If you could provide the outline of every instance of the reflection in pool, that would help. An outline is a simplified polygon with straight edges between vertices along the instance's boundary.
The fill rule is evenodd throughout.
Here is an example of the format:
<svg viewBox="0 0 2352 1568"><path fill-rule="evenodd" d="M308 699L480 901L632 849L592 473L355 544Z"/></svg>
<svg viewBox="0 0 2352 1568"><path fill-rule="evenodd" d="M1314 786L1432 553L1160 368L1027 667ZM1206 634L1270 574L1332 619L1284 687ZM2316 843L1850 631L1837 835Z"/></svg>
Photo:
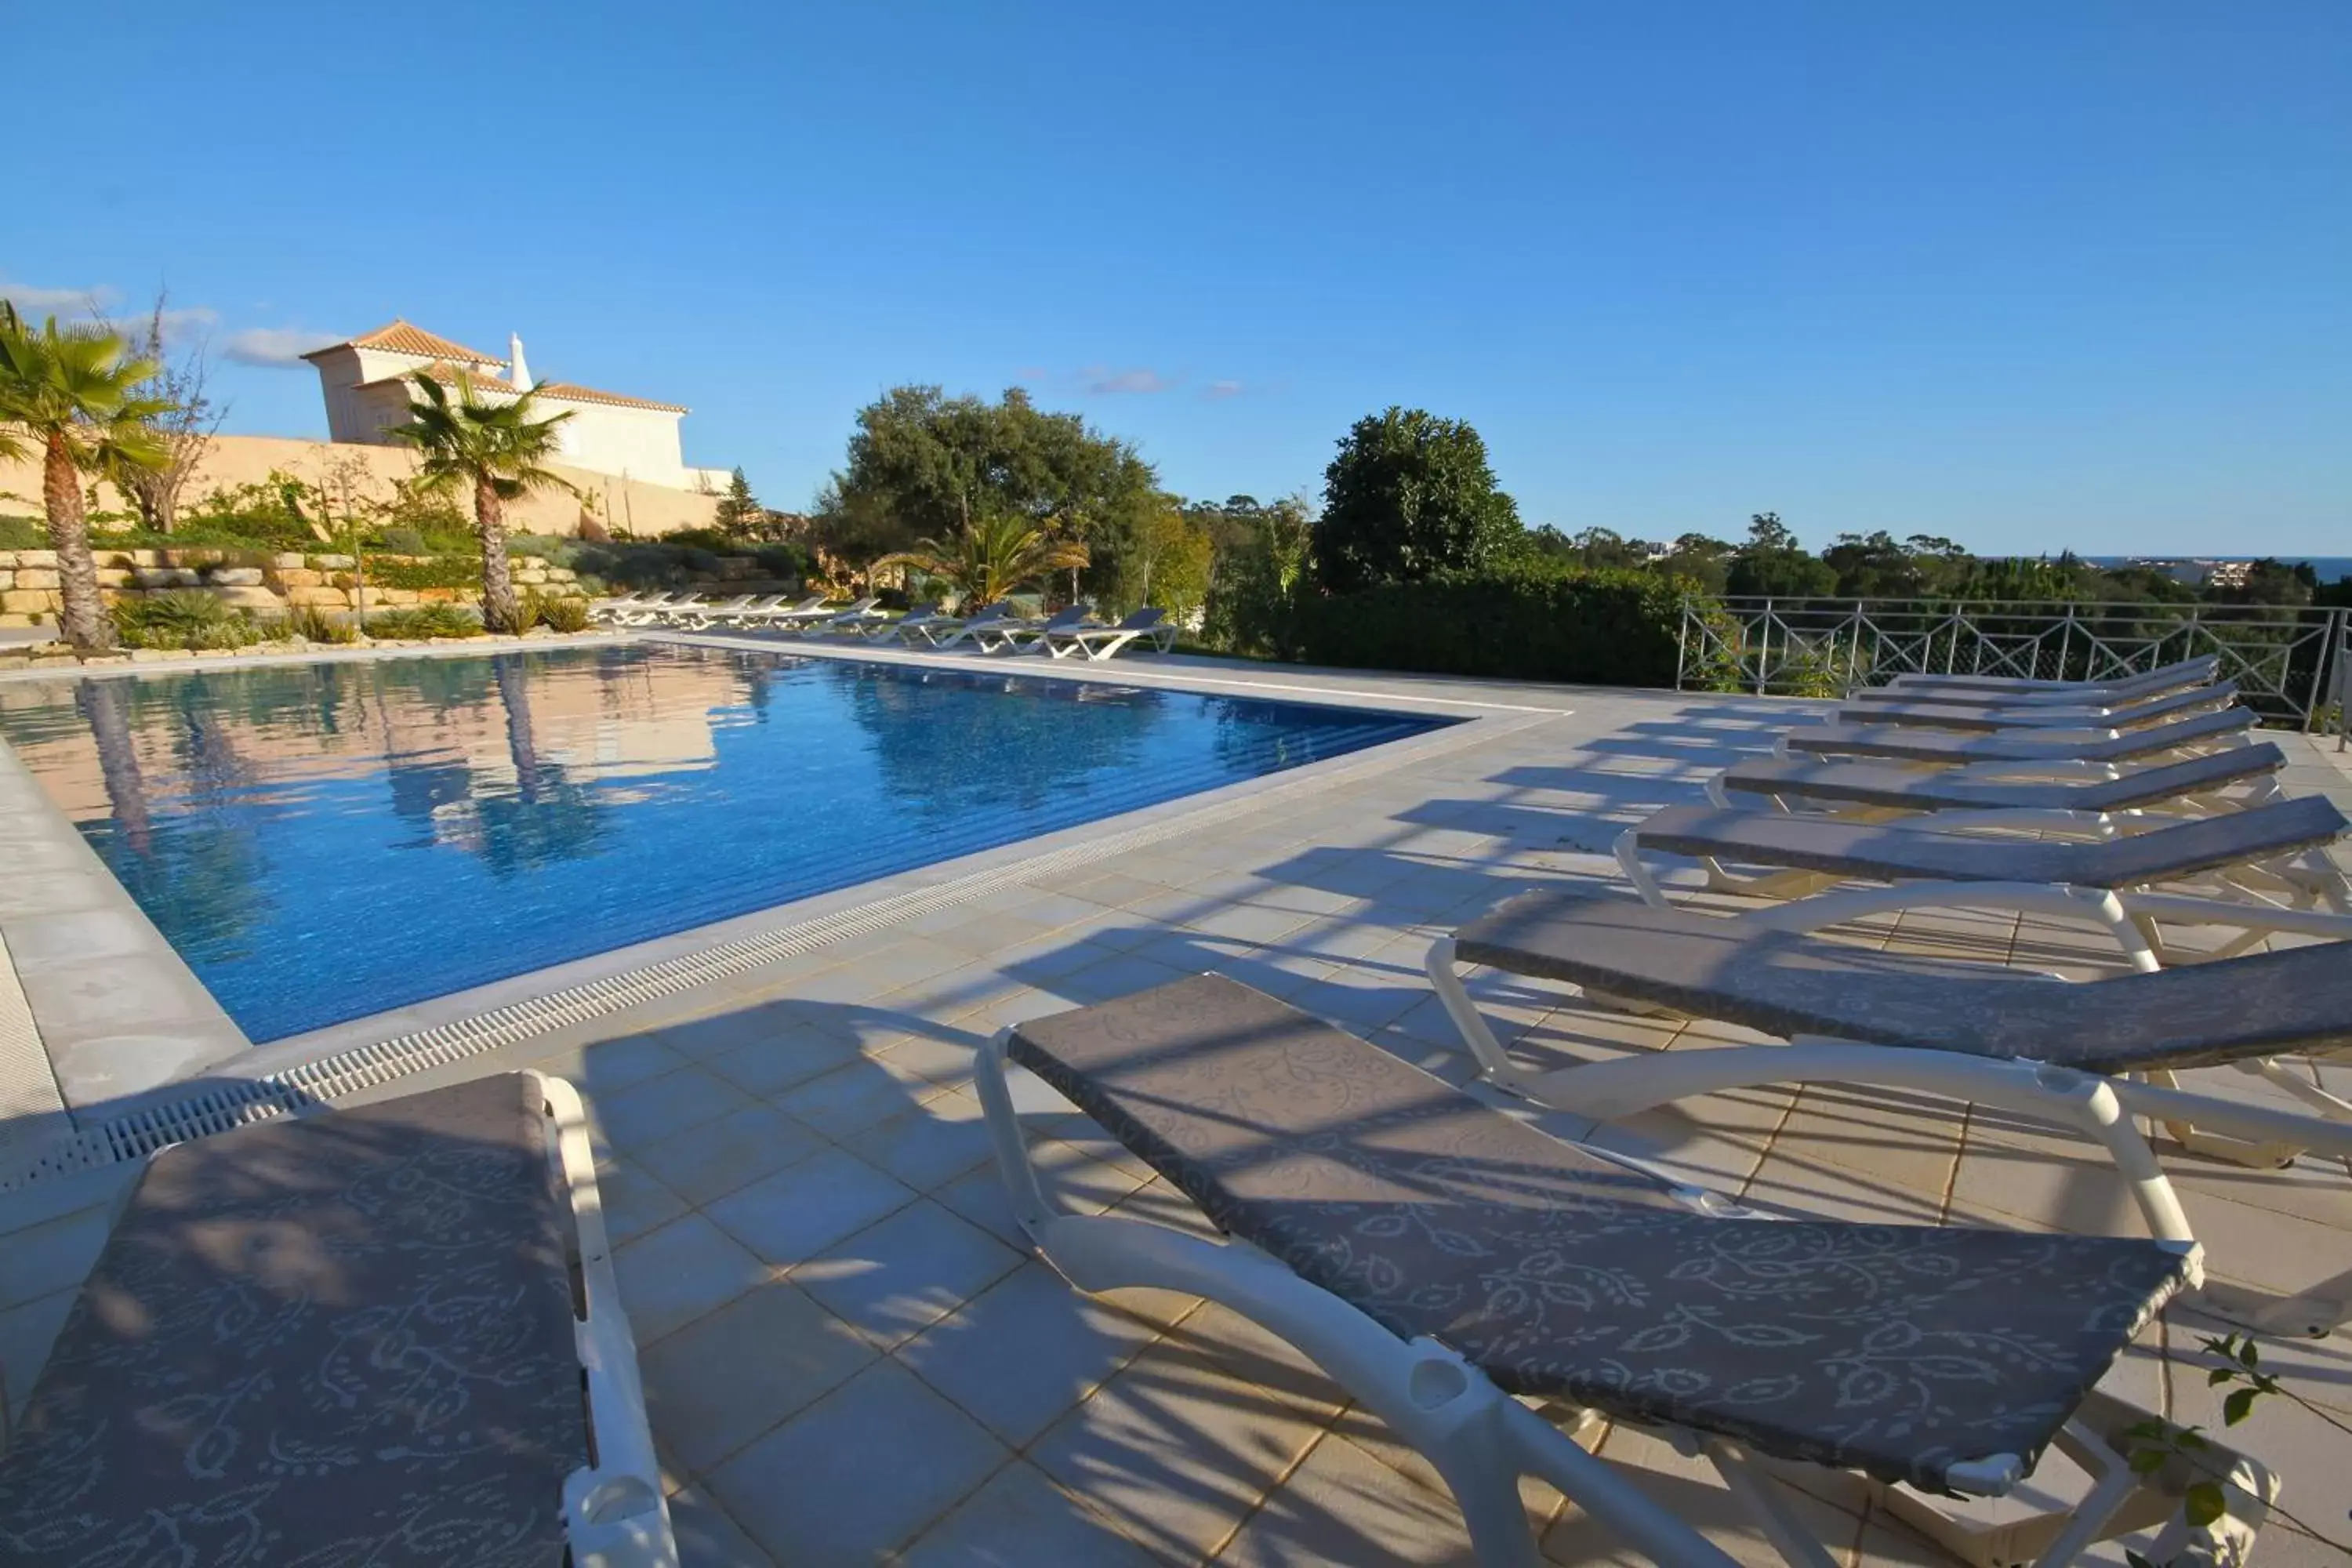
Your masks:
<svg viewBox="0 0 2352 1568"><path fill-rule="evenodd" d="M1429 730L1433 721L1322 707L702 648L624 645L510 654L236 668L183 675L0 685L0 739L5 739L251 1038L268 1040Z"/></svg>

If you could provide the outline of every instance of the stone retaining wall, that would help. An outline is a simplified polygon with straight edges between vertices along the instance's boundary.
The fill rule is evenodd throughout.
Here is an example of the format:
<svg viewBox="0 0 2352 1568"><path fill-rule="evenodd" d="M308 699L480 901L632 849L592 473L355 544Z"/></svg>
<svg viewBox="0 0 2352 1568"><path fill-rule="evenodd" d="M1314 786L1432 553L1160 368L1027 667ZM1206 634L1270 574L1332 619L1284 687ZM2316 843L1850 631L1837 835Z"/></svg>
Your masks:
<svg viewBox="0 0 2352 1568"><path fill-rule="evenodd" d="M175 591L198 590L265 619L300 605L332 613L354 610L359 594L357 563L350 555L193 548L95 551L100 593L109 600ZM57 557L50 550L0 551L0 627L52 624L61 607ZM439 602L470 603L479 596L477 587L392 588L370 583L364 587L370 611ZM581 595L573 571L519 554L511 559L518 591L535 590L547 598ZM449 559L370 553L366 558L372 572L378 563L418 563Z"/></svg>

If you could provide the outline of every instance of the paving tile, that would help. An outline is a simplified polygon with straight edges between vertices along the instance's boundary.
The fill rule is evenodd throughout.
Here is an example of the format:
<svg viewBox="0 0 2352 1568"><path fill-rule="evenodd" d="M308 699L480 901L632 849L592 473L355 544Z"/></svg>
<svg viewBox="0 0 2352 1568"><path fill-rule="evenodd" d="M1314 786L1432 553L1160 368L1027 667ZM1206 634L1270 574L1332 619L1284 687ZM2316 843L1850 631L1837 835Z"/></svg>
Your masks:
<svg viewBox="0 0 2352 1568"><path fill-rule="evenodd" d="M831 1314L793 1283L779 1280L762 1284L647 1348L640 1356L651 1424L665 1452L702 1472L842 1384L875 1360L878 1352L848 1325Z"/></svg>
<svg viewBox="0 0 2352 1568"><path fill-rule="evenodd" d="M1095 1394L1068 1413L1031 1447L1027 1456L1039 1468L1104 1511L1124 1533L1165 1554L1205 1555L1223 1542L1319 1437L1323 1426L1298 1409L1243 1381L1196 1350L1163 1342L1146 1350Z"/></svg>
<svg viewBox="0 0 2352 1568"><path fill-rule="evenodd" d="M630 1159L621 1158L609 1163L595 1173L608 1238L615 1247L686 1214L690 1205Z"/></svg>
<svg viewBox="0 0 2352 1568"><path fill-rule="evenodd" d="M751 1094L765 1098L861 1059L856 1042L835 1033L810 1029L768 1040L754 1041L708 1058L706 1067Z"/></svg>
<svg viewBox="0 0 2352 1568"><path fill-rule="evenodd" d="M678 1568L776 1568L775 1560L751 1540L724 1510L699 1488L688 1488L668 1498L673 1530L678 1551Z"/></svg>
<svg viewBox="0 0 2352 1568"><path fill-rule="evenodd" d="M79 1292L79 1285L25 1301L0 1311L0 1451L4 1451L16 1420L20 1418L52 1347Z"/></svg>
<svg viewBox="0 0 2352 1568"><path fill-rule="evenodd" d="M971 1082L976 1049L985 1042L978 1036L943 1038L934 1034L916 1033L900 1037L877 1054L895 1069L903 1069L939 1083L958 1086Z"/></svg>
<svg viewBox="0 0 2352 1568"><path fill-rule="evenodd" d="M594 1117L613 1150L627 1154L672 1134L751 1105L751 1100L741 1089L699 1067L687 1066L593 1102Z"/></svg>
<svg viewBox="0 0 2352 1568"><path fill-rule="evenodd" d="M592 1104L685 1065L687 1059L649 1033L567 1046L533 1060L533 1067L571 1082Z"/></svg>
<svg viewBox="0 0 2352 1568"><path fill-rule="evenodd" d="M845 1150L835 1147L722 1197L707 1207L711 1219L768 1262L783 1266L800 1263L916 1198L911 1189Z"/></svg>
<svg viewBox="0 0 2352 1568"><path fill-rule="evenodd" d="M1003 1468L921 1536L898 1560L902 1568L1027 1568L1066 1564L1077 1568L1157 1568L1160 1561L1118 1533L1108 1521L1027 1463L1016 1460Z"/></svg>
<svg viewBox="0 0 2352 1568"><path fill-rule="evenodd" d="M110 1207L97 1205L9 1232L0 1238L0 1308L12 1307L62 1289L77 1289L87 1278L110 1233L113 1216Z"/></svg>
<svg viewBox="0 0 2352 1568"><path fill-rule="evenodd" d="M614 1249L614 1259L625 1309L639 1345L646 1346L768 1279L772 1274L760 1259L704 1216L691 1213Z"/></svg>
<svg viewBox="0 0 2352 1568"><path fill-rule="evenodd" d="M1025 1446L1157 1338L1157 1326L1086 1297L1044 1264L1032 1260L947 1317L898 1347L897 1358L1010 1445Z"/></svg>
<svg viewBox="0 0 2352 1568"><path fill-rule="evenodd" d="M1023 1257L988 1233L934 1203L919 1199L797 1267L791 1278L815 1300L880 1347L891 1348L931 1324L1019 1266Z"/></svg>
<svg viewBox="0 0 2352 1568"><path fill-rule="evenodd" d="M917 1191L928 1192L990 1159L991 1144L980 1101L973 1089L961 1089L935 1098L844 1139L845 1146Z"/></svg>
<svg viewBox="0 0 2352 1568"><path fill-rule="evenodd" d="M1705 1460L1682 1457L1665 1440L1621 1426L1609 1431L1598 1452L1621 1476L1747 1568L1787 1568L1783 1559ZM1862 1531L1866 1489L1861 1479L1815 1471L1807 1476L1807 1490L1783 1489L1794 1512L1827 1547L1833 1562L1846 1562ZM1612 1568L1646 1568L1653 1559L1628 1547L1617 1533L1570 1502L1541 1541L1545 1558L1566 1568L1607 1564ZM1849 1506L1835 1506L1811 1489L1817 1487Z"/></svg>
<svg viewBox="0 0 2352 1568"><path fill-rule="evenodd" d="M940 1091L940 1086L886 1057L860 1056L849 1064L778 1094L772 1103L796 1119L835 1139L844 1138L921 1103Z"/></svg>
<svg viewBox="0 0 2352 1568"><path fill-rule="evenodd" d="M908 1372L885 1359L720 1466L708 1479L709 1489L756 1542L780 1561L803 1568L872 1564L929 1529L934 1521L971 1494L1013 1456L981 1427Z"/></svg>
<svg viewBox="0 0 2352 1568"><path fill-rule="evenodd" d="M1352 1568L1476 1568L1467 1531L1451 1494L1401 1483L1397 1472L1337 1435L1325 1436L1263 1506L1245 1521L1215 1561L1239 1568L1296 1568L1307 1563L1344 1563ZM1538 1539L1545 1519L1530 1520L1530 1539Z"/></svg>
<svg viewBox="0 0 2352 1568"><path fill-rule="evenodd" d="M691 1205L698 1206L827 1148L825 1138L772 1106L752 1104L640 1148L635 1157L651 1174Z"/></svg>

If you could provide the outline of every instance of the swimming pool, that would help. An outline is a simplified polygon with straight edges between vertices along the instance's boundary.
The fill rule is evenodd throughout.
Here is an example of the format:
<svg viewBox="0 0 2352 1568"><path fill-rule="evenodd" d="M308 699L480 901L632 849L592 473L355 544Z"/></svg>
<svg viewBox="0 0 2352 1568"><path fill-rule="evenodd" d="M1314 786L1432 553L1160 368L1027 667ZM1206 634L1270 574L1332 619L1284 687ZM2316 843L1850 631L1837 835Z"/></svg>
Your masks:
<svg viewBox="0 0 2352 1568"><path fill-rule="evenodd" d="M0 685L1 734L251 1040L267 1041L1424 731L1445 721L1321 706L677 646L622 645L477 656L236 668L180 675Z"/></svg>

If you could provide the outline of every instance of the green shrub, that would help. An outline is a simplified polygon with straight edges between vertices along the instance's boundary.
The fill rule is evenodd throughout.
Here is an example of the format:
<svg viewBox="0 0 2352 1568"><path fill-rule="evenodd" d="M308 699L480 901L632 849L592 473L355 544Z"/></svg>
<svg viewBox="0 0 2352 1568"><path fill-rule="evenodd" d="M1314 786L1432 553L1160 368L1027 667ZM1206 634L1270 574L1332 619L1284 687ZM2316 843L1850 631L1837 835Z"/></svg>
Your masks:
<svg viewBox="0 0 2352 1568"><path fill-rule="evenodd" d="M422 556L430 552L423 535L414 527L394 525L381 530L377 535L377 548L388 553Z"/></svg>
<svg viewBox="0 0 2352 1568"><path fill-rule="evenodd" d="M0 515L0 550L47 549L49 542L44 521L38 518L12 515Z"/></svg>
<svg viewBox="0 0 2352 1568"><path fill-rule="evenodd" d="M369 636L388 638L415 639L468 637L484 635L484 628L474 614L453 604L436 603L414 607L385 610L369 616L365 628Z"/></svg>
<svg viewBox="0 0 2352 1568"><path fill-rule="evenodd" d="M318 606L306 605L292 607L285 620L284 626L289 635L304 638L313 643L332 644L348 644L357 640L358 627L348 621L332 617Z"/></svg>
<svg viewBox="0 0 2352 1568"><path fill-rule="evenodd" d="M407 590L433 588L478 588L481 581L481 563L478 555L443 555L416 560L399 560L373 557L367 562L367 577L372 586Z"/></svg>
<svg viewBox="0 0 2352 1568"><path fill-rule="evenodd" d="M559 565L568 565L575 551L573 541L560 537L517 533L509 536L507 542L509 554L516 557L537 558Z"/></svg>
<svg viewBox="0 0 2352 1568"><path fill-rule="evenodd" d="M1677 580L1623 570L1589 571L1544 561L1520 560L1486 573L1444 574L1419 583L1381 584L1342 595L1300 594L1293 609L1298 657L1314 664L1560 682L1665 687L1675 683L1685 585Z"/></svg>
<svg viewBox="0 0 2352 1568"><path fill-rule="evenodd" d="M569 635L583 631L591 622L587 599L575 596L542 596L534 592L526 595L526 610L538 624L554 632Z"/></svg>
<svg viewBox="0 0 2352 1568"><path fill-rule="evenodd" d="M187 589L118 600L110 609L121 641L125 647L166 649L234 648L263 641L268 630L247 615L202 590Z"/></svg>

